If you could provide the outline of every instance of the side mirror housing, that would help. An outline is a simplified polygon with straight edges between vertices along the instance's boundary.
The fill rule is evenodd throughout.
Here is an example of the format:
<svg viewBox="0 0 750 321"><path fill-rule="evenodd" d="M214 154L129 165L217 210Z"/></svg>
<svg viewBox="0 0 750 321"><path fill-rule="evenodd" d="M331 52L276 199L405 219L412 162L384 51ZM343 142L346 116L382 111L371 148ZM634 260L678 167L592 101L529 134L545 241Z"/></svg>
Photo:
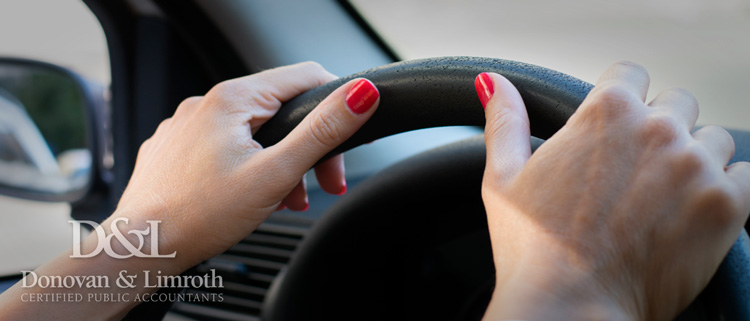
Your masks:
<svg viewBox="0 0 750 321"><path fill-rule="evenodd" d="M95 185L102 186L109 179L106 171L107 147L106 122L107 108L104 87L87 80L65 68L42 62L13 58L0 58L0 193L14 197L42 201L74 203L81 200Z"/></svg>

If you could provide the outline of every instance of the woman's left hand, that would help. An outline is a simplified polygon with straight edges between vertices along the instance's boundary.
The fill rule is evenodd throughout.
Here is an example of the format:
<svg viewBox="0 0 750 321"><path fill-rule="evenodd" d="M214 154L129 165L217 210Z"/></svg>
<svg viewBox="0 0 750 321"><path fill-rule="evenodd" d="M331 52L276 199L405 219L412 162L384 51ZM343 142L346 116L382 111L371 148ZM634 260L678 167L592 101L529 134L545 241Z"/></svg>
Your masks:
<svg viewBox="0 0 750 321"><path fill-rule="evenodd" d="M322 102L285 138L277 144L265 148L252 139L253 134L276 113L282 103L306 91L337 78L315 63L303 63L270 70L218 84L204 96L186 99L177 109L173 117L163 121L151 138L144 142L139 151L134 172L115 213L109 220L126 216L130 221L129 228L143 224L147 220L160 220L160 253L176 253L176 261L169 262L171 272L178 273L186 269L227 249L249 234L276 209L285 206L293 210L306 210L308 203L303 175L322 157L347 139L363 125L374 112L379 101L379 94L372 83L363 79L355 79L341 86ZM315 166L315 172L322 189L331 194L343 194L346 189L343 160L340 155Z"/></svg>

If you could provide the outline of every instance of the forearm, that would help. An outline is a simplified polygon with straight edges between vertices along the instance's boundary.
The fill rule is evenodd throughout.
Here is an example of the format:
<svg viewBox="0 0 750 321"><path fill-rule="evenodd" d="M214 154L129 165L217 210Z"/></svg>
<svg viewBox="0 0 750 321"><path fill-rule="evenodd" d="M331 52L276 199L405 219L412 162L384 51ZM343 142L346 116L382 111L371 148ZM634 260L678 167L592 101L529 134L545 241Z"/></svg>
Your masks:
<svg viewBox="0 0 750 321"><path fill-rule="evenodd" d="M131 257L124 259L113 258L104 251L92 257L84 258L71 257L74 253L72 249L30 272L24 272L25 278L0 295L0 314L7 320L80 320L84 319L115 320L122 318L133 307L144 301L144 296L157 291L159 283L157 277L161 276L176 275L186 269L175 258L145 258ZM95 232L81 242L81 253L92 253L101 241ZM112 241L115 252L122 254L127 253L114 237ZM116 215L104 222L101 226L106 226ZM141 248L141 252L150 253L148 248Z"/></svg>
<svg viewBox="0 0 750 321"><path fill-rule="evenodd" d="M602 276L613 262L593 261L581 256L577 250L571 248L572 244L561 242L556 236L555 232L542 228L534 221L528 220L528 214L504 202L502 198L492 197L485 197L487 212L496 214L488 217L496 271L496 286L483 320L487 321L504 320L542 321L553 320L606 320L610 321L641 320L639 306L632 306L626 297L643 297L637 293L622 293L621 289L629 289L622 283L633 284L627 273L620 274L618 282L603 283L607 278ZM511 245L507 240L516 240Z"/></svg>
<svg viewBox="0 0 750 321"><path fill-rule="evenodd" d="M591 289L573 287L563 284L549 284L544 288L538 288L536 282L522 278L508 281L504 284L498 284L483 319L485 321L513 320L536 321L561 320L592 321L633 321L639 319L632 316L619 306L615 298L604 295L593 295Z"/></svg>

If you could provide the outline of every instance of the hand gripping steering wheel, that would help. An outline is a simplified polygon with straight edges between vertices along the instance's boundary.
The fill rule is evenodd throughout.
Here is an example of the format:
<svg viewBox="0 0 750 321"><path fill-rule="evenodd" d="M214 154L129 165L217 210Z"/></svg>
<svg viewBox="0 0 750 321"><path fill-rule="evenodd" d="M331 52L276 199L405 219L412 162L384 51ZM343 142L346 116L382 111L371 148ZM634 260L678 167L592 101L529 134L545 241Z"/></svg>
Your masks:
<svg viewBox="0 0 750 321"><path fill-rule="evenodd" d="M389 168L361 184L329 209L306 237L289 265L274 282L264 304L263 319L269 321L292 320L477 320L481 318L494 285L494 273L485 215L480 195L480 186L485 159L484 142L479 137L430 151ZM263 146L270 146L283 138L327 95L348 80L364 76L375 83L381 94L380 108L363 128L329 155L333 155L385 136L422 128L456 125L485 126L484 114L473 87L474 78L481 72L492 71L503 75L517 87L527 107L533 136L546 139L562 127L591 89L592 85L559 72L523 63L496 59L467 57L446 57L394 63L342 78L303 94L289 102L254 136ZM709 285L677 320L719 320L750 321L750 241L744 230Z"/></svg>

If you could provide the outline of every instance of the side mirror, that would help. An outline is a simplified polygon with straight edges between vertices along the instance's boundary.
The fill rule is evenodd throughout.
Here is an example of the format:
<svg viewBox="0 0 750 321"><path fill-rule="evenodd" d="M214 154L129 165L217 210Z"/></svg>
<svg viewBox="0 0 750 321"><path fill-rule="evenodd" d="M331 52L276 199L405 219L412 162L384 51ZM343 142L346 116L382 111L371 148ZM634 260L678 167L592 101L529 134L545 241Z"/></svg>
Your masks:
<svg viewBox="0 0 750 321"><path fill-rule="evenodd" d="M67 69L46 63L22 59L0 58L0 193L14 197L45 201L74 202L82 198L92 186L100 166L102 144L98 143L105 105L102 87L87 81Z"/></svg>

